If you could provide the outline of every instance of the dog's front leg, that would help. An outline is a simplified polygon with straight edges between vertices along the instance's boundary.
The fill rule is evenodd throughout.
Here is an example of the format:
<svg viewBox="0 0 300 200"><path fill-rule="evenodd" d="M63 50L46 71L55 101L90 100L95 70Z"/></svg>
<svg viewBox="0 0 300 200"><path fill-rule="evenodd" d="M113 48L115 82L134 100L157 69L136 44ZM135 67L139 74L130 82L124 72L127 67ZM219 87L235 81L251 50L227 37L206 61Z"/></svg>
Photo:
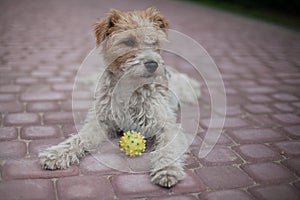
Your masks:
<svg viewBox="0 0 300 200"><path fill-rule="evenodd" d="M69 138L62 142L57 145L50 147L44 151L39 154L40 163L44 169L48 169L52 170L57 169L64 169L68 168L71 164L79 164L79 159L87 152L93 151L96 148L102 143L106 141L106 133L103 128L99 124L93 111L91 111L88 115L87 119L84 125L78 134L71 135Z"/></svg>
<svg viewBox="0 0 300 200"><path fill-rule="evenodd" d="M187 142L184 134L181 127L175 124L166 124L166 125L162 134L156 136L156 147L155 151L151 153L151 157L152 165L151 174L152 178L151 181L161 186L170 188L185 177L185 174L183 168L185 155L184 154L187 149Z"/></svg>

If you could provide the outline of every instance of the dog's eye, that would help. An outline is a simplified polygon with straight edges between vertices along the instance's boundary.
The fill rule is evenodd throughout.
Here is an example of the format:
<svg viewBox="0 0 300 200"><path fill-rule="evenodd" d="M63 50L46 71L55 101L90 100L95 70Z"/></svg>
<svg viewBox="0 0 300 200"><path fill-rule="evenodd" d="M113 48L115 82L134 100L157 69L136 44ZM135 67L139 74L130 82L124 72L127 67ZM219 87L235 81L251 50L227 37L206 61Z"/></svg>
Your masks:
<svg viewBox="0 0 300 200"><path fill-rule="evenodd" d="M132 39L127 40L123 41L123 45L124 44L129 47L134 47L136 45L136 41Z"/></svg>

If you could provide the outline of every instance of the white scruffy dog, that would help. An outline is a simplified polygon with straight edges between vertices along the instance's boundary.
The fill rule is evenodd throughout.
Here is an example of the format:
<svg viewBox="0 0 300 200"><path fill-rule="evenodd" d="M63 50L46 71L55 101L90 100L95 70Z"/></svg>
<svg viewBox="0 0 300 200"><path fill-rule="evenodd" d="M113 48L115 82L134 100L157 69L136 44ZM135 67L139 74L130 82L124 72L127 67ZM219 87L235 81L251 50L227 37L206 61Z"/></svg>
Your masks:
<svg viewBox="0 0 300 200"><path fill-rule="evenodd" d="M151 155L151 181L163 187L171 187L184 178L185 173L183 169L184 159L184 153L187 149L187 142L180 124L176 124L176 112L178 103L170 91L174 92L181 101L189 101L190 95L184 89L187 85L187 81L194 87L199 96L200 85L185 75L172 71L165 65L160 53L161 43L167 39L168 24L163 16L154 8L150 8L144 11L121 12L113 9L107 18L95 23L95 31L97 42L97 47L101 49L104 62L107 67L99 81L96 93L95 108L91 109L84 125L80 131L59 144L51 147L40 153L39 157L43 168L52 170L57 169L64 169L73 164L78 164L80 158L88 152L92 152L110 138L123 131L134 130L141 132L145 137L154 139L155 152Z"/></svg>

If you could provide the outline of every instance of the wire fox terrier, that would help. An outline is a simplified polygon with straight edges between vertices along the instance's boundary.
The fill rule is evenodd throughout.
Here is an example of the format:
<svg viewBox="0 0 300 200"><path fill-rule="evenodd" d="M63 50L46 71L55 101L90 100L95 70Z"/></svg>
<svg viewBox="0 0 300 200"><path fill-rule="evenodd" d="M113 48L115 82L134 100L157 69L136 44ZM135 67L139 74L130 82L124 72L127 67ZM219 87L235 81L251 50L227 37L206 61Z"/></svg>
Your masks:
<svg viewBox="0 0 300 200"><path fill-rule="evenodd" d="M149 8L143 11L122 12L117 10L111 10L107 18L98 21L95 25L96 45L101 51L105 67L104 73L98 83L95 95L95 106L89 112L83 126L80 131L59 144L51 147L39 153L40 161L44 169L67 169L70 165L79 163L79 159L89 152L93 152L109 138L114 137L122 131L135 130L141 132L145 137L154 139L154 149L151 153L151 170L150 174L152 182L164 187L171 187L184 178L184 153L188 148L186 137L180 125L176 121L176 113L180 101L188 102L191 94L184 90L188 83L192 85L199 97L200 87L199 83L184 74L176 72L165 65L160 53L162 43L167 40L167 34L169 26L164 16L159 13L155 8ZM175 93L178 98L170 94Z"/></svg>

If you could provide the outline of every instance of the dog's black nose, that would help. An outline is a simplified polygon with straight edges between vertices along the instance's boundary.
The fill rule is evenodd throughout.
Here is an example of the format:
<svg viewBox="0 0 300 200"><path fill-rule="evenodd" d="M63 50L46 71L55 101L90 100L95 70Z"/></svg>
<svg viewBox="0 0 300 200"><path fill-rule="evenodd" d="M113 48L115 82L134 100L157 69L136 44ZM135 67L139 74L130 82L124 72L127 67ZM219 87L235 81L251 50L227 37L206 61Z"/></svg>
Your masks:
<svg viewBox="0 0 300 200"><path fill-rule="evenodd" d="M144 64L148 72L152 73L155 72L158 66L158 63L152 60L147 60L149 61L144 62Z"/></svg>

